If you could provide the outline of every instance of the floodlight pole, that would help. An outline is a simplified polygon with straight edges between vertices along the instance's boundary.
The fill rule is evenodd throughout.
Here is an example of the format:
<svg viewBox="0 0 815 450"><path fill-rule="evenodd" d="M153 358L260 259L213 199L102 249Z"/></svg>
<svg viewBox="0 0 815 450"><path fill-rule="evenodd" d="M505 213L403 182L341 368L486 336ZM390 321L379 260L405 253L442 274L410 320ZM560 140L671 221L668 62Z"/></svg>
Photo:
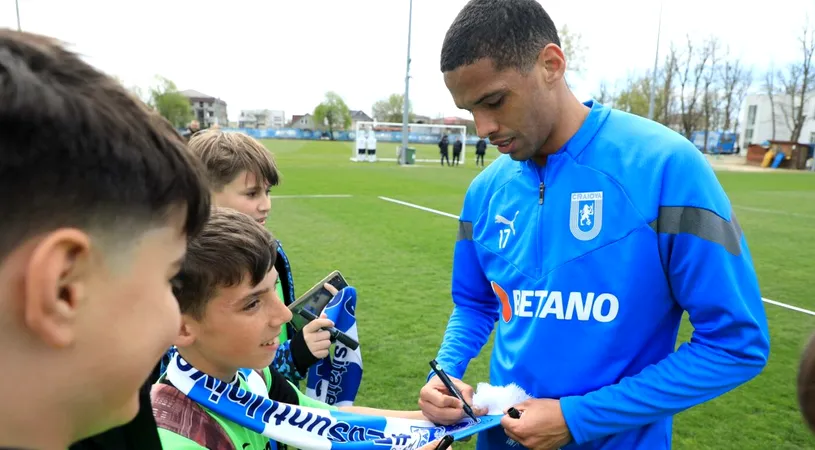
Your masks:
<svg viewBox="0 0 815 450"><path fill-rule="evenodd" d="M410 63L411 61L410 54L412 20L412 6L413 0L409 0L409 23L408 32L407 55L406 68L405 85L405 89L403 101L403 112L402 135L402 150L400 153L399 164L405 164L409 137L408 125L409 119L409 93Z"/></svg>
<svg viewBox="0 0 815 450"><path fill-rule="evenodd" d="M660 9L658 25L658 32L656 46L655 58L653 71L651 80L648 119L653 120L654 114L655 93L656 81L656 75L658 63L659 47L661 28L662 11L664 2L660 0Z"/></svg>
<svg viewBox="0 0 815 450"><path fill-rule="evenodd" d="M17 21L17 25L18 31L21 31L20 18L19 4L19 0L15 0L16 14Z"/></svg>

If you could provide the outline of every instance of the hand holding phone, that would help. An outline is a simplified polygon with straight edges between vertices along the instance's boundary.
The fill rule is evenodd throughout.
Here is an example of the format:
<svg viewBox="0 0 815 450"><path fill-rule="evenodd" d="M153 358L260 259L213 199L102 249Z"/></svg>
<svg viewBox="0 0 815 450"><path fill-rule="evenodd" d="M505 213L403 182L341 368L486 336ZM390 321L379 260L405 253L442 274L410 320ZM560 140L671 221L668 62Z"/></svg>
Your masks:
<svg viewBox="0 0 815 450"><path fill-rule="evenodd" d="M299 332L309 321L298 311L303 310L308 310L315 316L319 317L338 291L348 286L348 284L340 272L335 270L311 288L288 307L293 314L293 318L291 322L295 329Z"/></svg>

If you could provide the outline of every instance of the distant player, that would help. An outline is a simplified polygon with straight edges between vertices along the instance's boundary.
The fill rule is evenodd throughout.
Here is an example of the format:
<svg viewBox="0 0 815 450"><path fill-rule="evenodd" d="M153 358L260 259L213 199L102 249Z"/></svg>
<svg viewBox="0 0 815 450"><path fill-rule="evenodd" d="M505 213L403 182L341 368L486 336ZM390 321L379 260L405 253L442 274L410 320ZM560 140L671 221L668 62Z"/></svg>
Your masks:
<svg viewBox="0 0 815 450"><path fill-rule="evenodd" d="M485 139L480 138L476 144L476 152L475 150L476 158L476 166L480 165L484 168L484 157L486 152L487 144Z"/></svg>
<svg viewBox="0 0 815 450"><path fill-rule="evenodd" d="M441 160L441 165L444 165L445 160L447 161L447 165L450 166L449 151L449 140L447 135L445 133L438 144L440 150Z"/></svg>
<svg viewBox="0 0 815 450"><path fill-rule="evenodd" d="M463 146L463 144L460 138L461 137L456 137L456 140L453 145L453 165L459 165Z"/></svg>
<svg viewBox="0 0 815 450"><path fill-rule="evenodd" d="M356 144L357 152L356 161L364 161L366 158L366 148L367 144L366 133L364 129L360 129L356 136Z"/></svg>
<svg viewBox="0 0 815 450"><path fill-rule="evenodd" d="M376 139L375 131L371 128L368 132L367 141L366 139L367 158L369 162L375 162L376 158L377 138Z"/></svg>

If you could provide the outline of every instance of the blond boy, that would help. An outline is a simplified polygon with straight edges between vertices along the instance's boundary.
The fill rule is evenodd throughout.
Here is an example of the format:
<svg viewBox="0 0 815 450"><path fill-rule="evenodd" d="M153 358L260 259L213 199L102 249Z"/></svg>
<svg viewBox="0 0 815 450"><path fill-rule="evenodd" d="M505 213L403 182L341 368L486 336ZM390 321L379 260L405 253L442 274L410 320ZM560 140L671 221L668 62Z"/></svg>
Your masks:
<svg viewBox="0 0 815 450"><path fill-rule="evenodd" d="M229 133L218 130L206 130L195 135L189 142L189 150L204 164L215 206L234 209L251 217L259 223L265 225L271 208L270 188L279 184L280 176L278 169L269 151L258 141L242 133ZM334 325L327 319L321 318L312 322L298 332L290 325L281 326L281 342L272 366L287 379L295 383L304 379L310 366L327 356L331 342L329 333L320 329ZM287 305L294 301L294 288L290 265L280 242L275 242L277 254L275 266L279 276L275 286L279 298Z"/></svg>

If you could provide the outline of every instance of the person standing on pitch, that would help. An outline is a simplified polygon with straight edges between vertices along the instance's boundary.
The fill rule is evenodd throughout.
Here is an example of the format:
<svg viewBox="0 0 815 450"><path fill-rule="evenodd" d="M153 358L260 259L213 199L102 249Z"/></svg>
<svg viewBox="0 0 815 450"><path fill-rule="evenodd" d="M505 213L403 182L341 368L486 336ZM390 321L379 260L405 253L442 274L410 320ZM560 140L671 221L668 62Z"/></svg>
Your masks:
<svg viewBox="0 0 815 450"><path fill-rule="evenodd" d="M484 167L484 158L486 151L487 144L485 139L479 138L476 144L476 166L478 166L479 162L482 167Z"/></svg>
<svg viewBox="0 0 815 450"><path fill-rule="evenodd" d="M470 360L480 352L497 322L490 372L491 385L517 384L534 398L514 406L520 417L503 416L501 425L478 435L477 449L514 449L512 440L533 449L670 449L673 415L728 392L759 374L767 362L770 347L767 321L748 245L725 193L704 156L687 139L660 124L589 101L578 102L563 78L567 63L553 22L537 0L470 0L447 31L441 54L441 72L457 106L472 112L479 136L488 137L503 155L475 177L464 197L454 255L452 282L453 310L437 359L451 377L462 378ZM451 424L464 416L460 400L450 396L440 380L430 373L418 399L423 413L436 423ZM694 329L691 341L675 347L683 311L687 312ZM469 404L473 388L454 379Z"/></svg>
<svg viewBox="0 0 815 450"><path fill-rule="evenodd" d="M371 129L369 129L366 143L367 153L367 158L369 162L376 162L376 155L377 139L374 131L372 127Z"/></svg>
<svg viewBox="0 0 815 450"><path fill-rule="evenodd" d="M456 140L453 145L453 165L458 165L459 163L463 145L461 139L457 136Z"/></svg>
<svg viewBox="0 0 815 450"><path fill-rule="evenodd" d="M441 159L441 164L443 167L445 159L447 161L447 165L450 166L449 153L449 141L446 134L442 136L442 137L438 145L440 149Z"/></svg>
<svg viewBox="0 0 815 450"><path fill-rule="evenodd" d="M359 129L356 135L356 140L357 154L356 161L360 162L366 160L366 133L364 129Z"/></svg>

